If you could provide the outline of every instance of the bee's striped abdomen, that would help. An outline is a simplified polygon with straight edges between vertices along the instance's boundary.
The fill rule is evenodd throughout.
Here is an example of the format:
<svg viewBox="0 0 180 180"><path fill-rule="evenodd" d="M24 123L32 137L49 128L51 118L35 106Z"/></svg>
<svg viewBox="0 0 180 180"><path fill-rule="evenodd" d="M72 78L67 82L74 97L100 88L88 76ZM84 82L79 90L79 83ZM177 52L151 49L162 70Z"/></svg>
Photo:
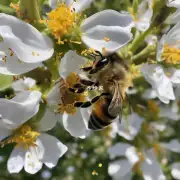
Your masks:
<svg viewBox="0 0 180 180"><path fill-rule="evenodd" d="M89 120L88 127L89 129L94 130L100 130L106 127L111 124L116 117L112 117L108 112L108 108L111 101L111 99L106 97L107 98L103 98L103 100L98 101L94 106L92 113Z"/></svg>

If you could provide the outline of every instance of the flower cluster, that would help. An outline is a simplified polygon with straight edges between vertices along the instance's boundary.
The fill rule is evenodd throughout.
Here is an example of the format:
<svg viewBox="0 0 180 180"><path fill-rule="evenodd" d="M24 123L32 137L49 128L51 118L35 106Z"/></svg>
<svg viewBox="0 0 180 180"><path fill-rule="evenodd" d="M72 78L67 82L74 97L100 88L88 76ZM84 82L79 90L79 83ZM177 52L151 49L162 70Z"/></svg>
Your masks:
<svg viewBox="0 0 180 180"><path fill-rule="evenodd" d="M12 149L7 162L7 169L9 173L18 173L23 169L30 174L35 174L43 168L43 164L49 168L53 168L58 164L58 160L65 154L65 159L76 153L75 147L64 140L66 130L67 135L82 139L91 139L91 145L99 138L90 138L96 136L102 136L108 138L103 145L107 150L106 157L110 159L107 163L107 172L112 179L131 179L135 177L141 177L146 180L165 180L166 176L170 179L180 179L180 163L173 160L167 152L180 153L180 146L176 124L180 118L179 109L180 101L180 0L137 0L122 2L122 7L106 8L108 2L103 3L95 0L48 0L43 1L35 0L31 3L26 0L21 0L14 4L7 4L0 14L0 145L1 151L8 146ZM82 159L88 158L88 153L84 152L81 155ZM99 126L102 130L98 135L94 132ZM74 172L74 167L69 165L68 172ZM91 175L98 175L95 169ZM118 4L117 0L113 0L114 4ZM95 13L91 9L100 11ZM103 166L100 162L99 169ZM102 4L102 9L98 3ZM58 132L54 130L58 127ZM118 11L113 9L123 10Z"/></svg>

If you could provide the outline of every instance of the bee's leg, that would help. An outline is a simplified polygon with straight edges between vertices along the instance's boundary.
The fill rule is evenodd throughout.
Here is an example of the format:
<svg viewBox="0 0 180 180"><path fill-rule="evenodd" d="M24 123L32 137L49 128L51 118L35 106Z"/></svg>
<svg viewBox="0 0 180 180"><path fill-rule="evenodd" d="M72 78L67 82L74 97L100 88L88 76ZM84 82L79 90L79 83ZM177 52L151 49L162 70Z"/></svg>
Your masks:
<svg viewBox="0 0 180 180"><path fill-rule="evenodd" d="M99 97L105 96L109 96L109 93L102 93L98 96L94 97L91 101L81 102L79 101L75 102L74 107L86 108L91 106L91 105L96 102L101 98Z"/></svg>
<svg viewBox="0 0 180 180"><path fill-rule="evenodd" d="M98 87L99 86L99 82L98 81L94 82L89 80L81 79L80 78L80 83L76 84L71 88L69 88L69 92L70 91L74 93L83 93L87 88L88 87L93 86L97 86Z"/></svg>

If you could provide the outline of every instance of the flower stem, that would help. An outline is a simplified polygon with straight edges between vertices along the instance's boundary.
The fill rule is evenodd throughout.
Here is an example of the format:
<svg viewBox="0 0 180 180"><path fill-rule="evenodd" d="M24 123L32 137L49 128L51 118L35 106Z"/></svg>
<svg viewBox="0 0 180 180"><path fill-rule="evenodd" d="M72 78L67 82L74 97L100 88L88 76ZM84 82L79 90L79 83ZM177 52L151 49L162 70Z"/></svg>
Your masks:
<svg viewBox="0 0 180 180"><path fill-rule="evenodd" d="M20 0L20 9L23 14L27 15L28 19L34 21L39 21L40 19L40 13L39 0Z"/></svg>
<svg viewBox="0 0 180 180"><path fill-rule="evenodd" d="M16 13L17 12L13 9L7 6L0 4L0 12L12 15L15 15Z"/></svg>

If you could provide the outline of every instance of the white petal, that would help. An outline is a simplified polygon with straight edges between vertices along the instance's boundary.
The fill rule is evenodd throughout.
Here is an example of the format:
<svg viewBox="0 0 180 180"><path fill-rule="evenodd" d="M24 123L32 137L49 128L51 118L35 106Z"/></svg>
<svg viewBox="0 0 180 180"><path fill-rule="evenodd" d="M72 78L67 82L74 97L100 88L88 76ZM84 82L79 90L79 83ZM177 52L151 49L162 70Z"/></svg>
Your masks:
<svg viewBox="0 0 180 180"><path fill-rule="evenodd" d="M173 152L180 153L180 144L178 140L176 139L171 140L170 142L166 143L161 143L161 146L164 147L164 148L169 150Z"/></svg>
<svg viewBox="0 0 180 180"><path fill-rule="evenodd" d="M39 152L38 152L40 148L38 146L36 147L30 147L30 150L27 151L25 155L25 162L24 167L25 171L31 174L35 174L36 173L41 169L43 164L40 160L39 156Z"/></svg>
<svg viewBox="0 0 180 180"><path fill-rule="evenodd" d="M43 117L42 118L39 124L39 131L47 131L53 128L53 126L54 128L56 124L58 119L59 119L59 116L53 112L48 108L47 107Z"/></svg>
<svg viewBox="0 0 180 180"><path fill-rule="evenodd" d="M49 135L45 133L42 133L39 138L41 141L44 147L45 151L44 156L42 158L42 162L44 162L44 164L50 168L55 167L58 161L58 159L64 155L68 148L63 144L55 137Z"/></svg>
<svg viewBox="0 0 180 180"><path fill-rule="evenodd" d="M28 90L28 87L27 86L21 78L20 80L18 80L12 83L12 85L11 85L13 89L16 93L19 92L23 91Z"/></svg>
<svg viewBox="0 0 180 180"><path fill-rule="evenodd" d="M175 24L179 22L180 16L180 9L177 9L177 11L171 15L166 19L166 23L169 24Z"/></svg>
<svg viewBox="0 0 180 180"><path fill-rule="evenodd" d="M7 126L2 122L2 120L0 116L0 118L0 141L12 134L12 130L7 128L9 127ZM1 113L0 115L1 116Z"/></svg>
<svg viewBox="0 0 180 180"><path fill-rule="evenodd" d="M180 8L180 1L178 0L168 0L167 6L172 7Z"/></svg>
<svg viewBox="0 0 180 180"><path fill-rule="evenodd" d="M72 72L76 72L80 69L81 65L84 65L85 63L85 59L77 54L75 51L74 51L71 50L67 52L61 60L61 62L59 68L59 72L60 76L64 78L64 79Z"/></svg>
<svg viewBox="0 0 180 180"><path fill-rule="evenodd" d="M129 144L125 143L116 143L115 145L109 148L108 152L110 156L111 159L116 158L118 156L125 156L125 154L128 148L133 147Z"/></svg>
<svg viewBox="0 0 180 180"><path fill-rule="evenodd" d="M168 73L169 72L171 76L170 75L171 82L173 82L175 84L180 84L180 70L178 69L173 68L169 69Z"/></svg>
<svg viewBox="0 0 180 180"><path fill-rule="evenodd" d="M56 0L49 0L49 4L51 8L55 9L57 7L58 1Z"/></svg>
<svg viewBox="0 0 180 180"><path fill-rule="evenodd" d="M108 53L112 53L116 51L129 42L132 38L132 34L125 28L120 27L116 26L104 26L98 25L89 29L83 33L82 38L83 42L89 47L97 50L101 52L103 52L103 50ZM108 38L109 40L110 41L106 41L105 38Z"/></svg>
<svg viewBox="0 0 180 180"><path fill-rule="evenodd" d="M2 51L6 54L0 58L0 72L1 74L12 75L18 75L23 73L28 72L38 67L42 66L42 64L40 63L25 63L21 61L19 61L17 56L14 53L11 57L10 52L10 51L7 46L4 42L0 42L0 51ZM4 58L5 55L6 57L6 62L5 62L1 59Z"/></svg>
<svg viewBox="0 0 180 180"><path fill-rule="evenodd" d="M140 117L140 116L135 113L133 113L126 118L128 119L123 118L122 120L122 124L119 127L118 134L128 140L133 140L135 138L139 131L141 127L141 125L144 119Z"/></svg>
<svg viewBox="0 0 180 180"><path fill-rule="evenodd" d="M138 21L136 23L136 28L139 30L144 32L145 31L148 29L151 23L151 19L153 14L153 11L151 7L145 12L146 13L142 15L141 13L139 18L138 16Z"/></svg>
<svg viewBox="0 0 180 180"><path fill-rule="evenodd" d="M48 104L48 105L52 106L56 106L62 102L61 100L60 87L60 82L57 82L54 86L50 91L48 94L47 100Z"/></svg>
<svg viewBox="0 0 180 180"><path fill-rule="evenodd" d="M162 59L161 60L161 55L164 49L164 45L166 40L166 34L164 34L159 42L157 46L157 52L156 57L157 61L161 61Z"/></svg>
<svg viewBox="0 0 180 180"><path fill-rule="evenodd" d="M41 34L39 31L29 24L17 18L16 17L1 13L0 16L0 34L2 37L4 42L6 43L8 47L12 49L21 61L31 63L35 63L44 61L50 58L53 54L54 53L53 44L50 38ZM33 55L34 52L37 55Z"/></svg>
<svg viewBox="0 0 180 180"><path fill-rule="evenodd" d="M8 160L7 164L7 168L10 174L11 173L19 173L22 169L24 165L25 151L20 147L15 147L12 152Z"/></svg>
<svg viewBox="0 0 180 180"><path fill-rule="evenodd" d="M88 8L89 6L90 8L91 3L95 0L77 0L73 2L72 8L74 8L76 12L81 12Z"/></svg>
<svg viewBox="0 0 180 180"><path fill-rule="evenodd" d="M64 127L72 136L77 137L83 138L86 137L86 136L88 132L87 124L86 123L83 119L82 115L79 109L77 109L77 112L73 115L69 115L65 113L64 113L62 118Z"/></svg>
<svg viewBox="0 0 180 180"><path fill-rule="evenodd" d="M10 100L4 99L0 99L0 115L1 113L3 123L7 125L12 128L17 128L17 127L25 122L35 115L38 112L39 108L39 102L41 98L41 93L37 91L31 91L33 92L25 91L20 93L12 99Z"/></svg>
<svg viewBox="0 0 180 180"><path fill-rule="evenodd" d="M148 150L150 151L147 151L147 154L145 159L143 163L141 163L141 169L143 173L143 176L145 180L164 180L166 179L164 175L158 162L157 161L155 156L152 150Z"/></svg>
<svg viewBox="0 0 180 180"><path fill-rule="evenodd" d="M113 179L118 180L125 176L131 172L132 164L127 160L119 160L115 161L109 164L108 171L109 175L113 177Z"/></svg>
<svg viewBox="0 0 180 180"><path fill-rule="evenodd" d="M173 178L178 179L176 180L180 180L180 163L173 163L172 166L171 174Z"/></svg>
<svg viewBox="0 0 180 180"><path fill-rule="evenodd" d="M103 10L105 11L101 11L95 14L94 14L88 18L82 23L81 28L82 32L85 32L94 27L97 26L101 25L102 26L111 26L115 27L117 26L125 28L130 27L129 30L130 32L131 28L131 25L133 21L131 15L127 13L120 13L116 11L112 10Z"/></svg>
<svg viewBox="0 0 180 180"><path fill-rule="evenodd" d="M33 79L28 77L29 78L25 78L24 81L25 85L26 84L28 88L33 88L31 87L35 86L36 82L37 81Z"/></svg>
<svg viewBox="0 0 180 180"><path fill-rule="evenodd" d="M126 152L125 155L131 164L134 165L139 161L139 157L136 151L135 147L129 147Z"/></svg>

